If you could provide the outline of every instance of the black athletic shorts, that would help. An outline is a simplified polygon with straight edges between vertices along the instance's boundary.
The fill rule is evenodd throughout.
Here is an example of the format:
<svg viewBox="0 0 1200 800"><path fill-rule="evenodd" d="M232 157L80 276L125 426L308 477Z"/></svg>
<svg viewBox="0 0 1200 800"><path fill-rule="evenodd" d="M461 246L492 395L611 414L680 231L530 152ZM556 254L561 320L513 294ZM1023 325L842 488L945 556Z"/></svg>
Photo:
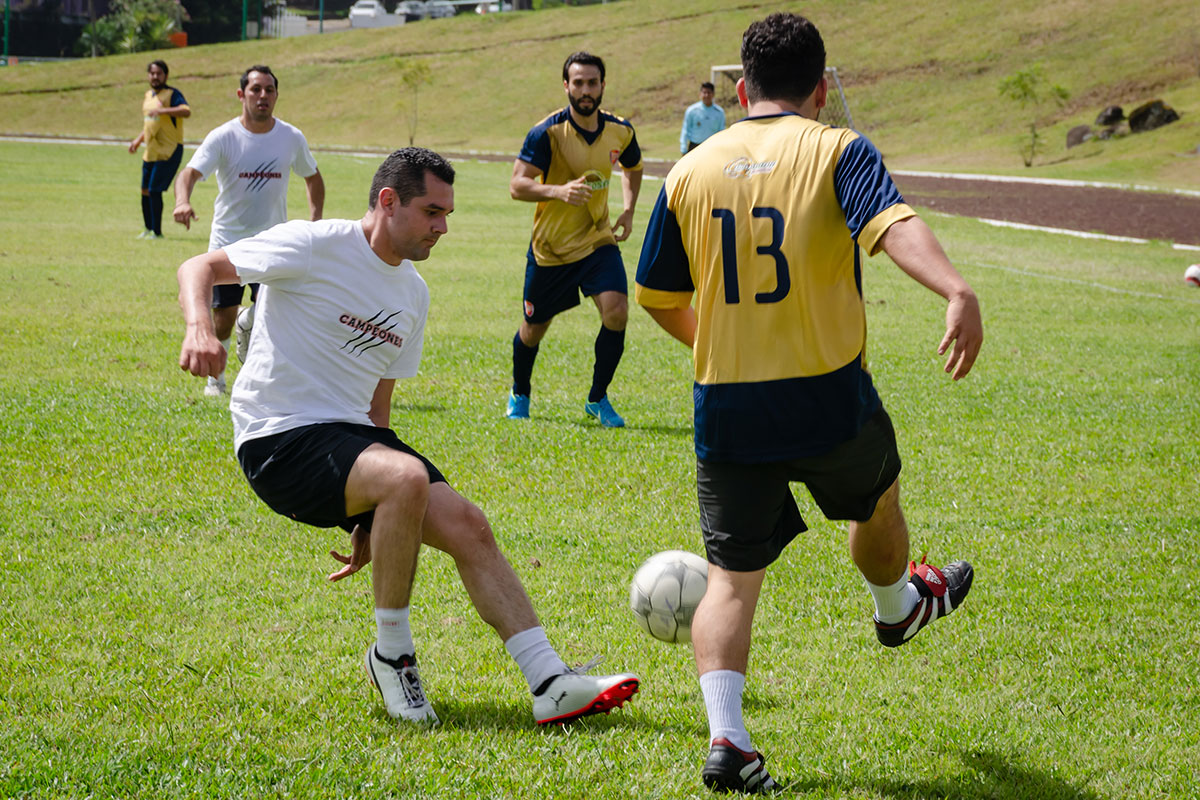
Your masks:
<svg viewBox="0 0 1200 800"><path fill-rule="evenodd" d="M339 422L309 425L244 442L237 452L237 457L252 489L277 513L317 527L340 527L351 532L357 523L370 531L373 510L351 517L346 517L345 490L347 478L358 456L371 444L379 443L418 458L428 470L431 484L447 481L442 473L430 461L398 438L394 431L388 428Z"/></svg>
<svg viewBox="0 0 1200 800"><path fill-rule="evenodd" d="M697 460L697 483L702 531L709 561L726 570L748 572L765 568L778 558L785 546L807 527L791 494L790 482L803 482L827 519L865 521L873 515L878 500L899 476L901 465L893 427L886 411L881 408L863 427L856 437L821 455L780 462L750 464Z"/></svg>
<svg viewBox="0 0 1200 800"><path fill-rule="evenodd" d="M557 266L540 266L535 261L531 248L528 252L523 297L524 318L526 322L536 324L547 322L555 316L580 304L580 294L590 297L605 291L614 291L628 295L628 281L619 248L615 245L603 245L581 260Z"/></svg>
<svg viewBox="0 0 1200 800"><path fill-rule="evenodd" d="M244 295L244 290L248 285L252 304L256 300L259 286L256 282L244 285L234 283L213 285L212 309L240 306Z"/></svg>

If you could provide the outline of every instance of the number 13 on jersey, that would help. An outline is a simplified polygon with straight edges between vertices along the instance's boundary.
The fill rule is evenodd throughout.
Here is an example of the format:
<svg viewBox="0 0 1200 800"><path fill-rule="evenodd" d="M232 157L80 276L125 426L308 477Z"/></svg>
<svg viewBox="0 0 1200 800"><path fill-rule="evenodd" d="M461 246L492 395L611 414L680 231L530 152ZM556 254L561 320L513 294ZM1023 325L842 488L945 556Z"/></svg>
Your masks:
<svg viewBox="0 0 1200 800"><path fill-rule="evenodd" d="M784 238L784 218L778 209L771 207L754 207L751 211L751 218L771 220L771 240L769 244L756 247L756 254L770 257L774 260L776 285L772 291L755 293L755 303L766 304L779 302L789 293L791 286L788 261L780 249ZM738 255L736 234L738 222L732 209L713 208L711 214L721 222L721 245L725 300L727 304L738 304L740 300L738 277ZM750 219L741 224L753 224Z"/></svg>

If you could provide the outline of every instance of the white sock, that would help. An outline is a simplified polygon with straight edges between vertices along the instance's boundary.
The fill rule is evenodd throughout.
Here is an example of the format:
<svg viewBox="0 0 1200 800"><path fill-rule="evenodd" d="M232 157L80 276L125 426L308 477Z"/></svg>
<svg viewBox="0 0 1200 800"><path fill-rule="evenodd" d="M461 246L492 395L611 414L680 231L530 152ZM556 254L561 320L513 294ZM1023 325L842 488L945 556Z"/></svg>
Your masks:
<svg viewBox="0 0 1200 800"><path fill-rule="evenodd" d="M377 652L385 658L396 659L403 655L416 655L409 622L409 606L401 609L376 608L375 613L377 625Z"/></svg>
<svg viewBox="0 0 1200 800"><path fill-rule="evenodd" d="M749 734L745 727L742 714L742 696L745 684L745 674L730 670L713 670L700 676L700 684L705 703L710 730L710 742L718 738L726 738L736 747L746 752L750 752L754 750Z"/></svg>
<svg viewBox="0 0 1200 800"><path fill-rule="evenodd" d="M527 681L531 692L536 690L551 678L566 673L569 669L550 644L544 630L540 625L513 635L503 644L518 666Z"/></svg>
<svg viewBox="0 0 1200 800"><path fill-rule="evenodd" d="M223 370L218 376L214 377L210 376L208 380L208 385L216 385L224 383L225 379L225 373ZM228 354L231 338L225 338L227 339L220 340L221 344Z"/></svg>
<svg viewBox="0 0 1200 800"><path fill-rule="evenodd" d="M916 606L920 598L918 590L909 581L909 576L906 569L900 579L893 584L886 586L879 586L866 581L875 603L876 611L875 616L878 621L887 624L895 624L905 619Z"/></svg>

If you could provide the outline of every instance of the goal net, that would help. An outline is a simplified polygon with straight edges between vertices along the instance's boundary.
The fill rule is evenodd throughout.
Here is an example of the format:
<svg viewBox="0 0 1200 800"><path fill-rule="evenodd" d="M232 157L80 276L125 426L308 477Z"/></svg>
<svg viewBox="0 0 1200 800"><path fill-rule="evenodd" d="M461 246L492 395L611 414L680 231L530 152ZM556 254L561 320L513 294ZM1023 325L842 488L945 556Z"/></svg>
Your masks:
<svg viewBox="0 0 1200 800"><path fill-rule="evenodd" d="M854 125L836 67L826 67L825 74L828 86L827 105L820 111L820 121L836 127L854 128ZM727 116L731 119L740 117L736 88L737 81L742 75L742 66L739 64L711 66L711 79L715 87L715 102L726 110Z"/></svg>

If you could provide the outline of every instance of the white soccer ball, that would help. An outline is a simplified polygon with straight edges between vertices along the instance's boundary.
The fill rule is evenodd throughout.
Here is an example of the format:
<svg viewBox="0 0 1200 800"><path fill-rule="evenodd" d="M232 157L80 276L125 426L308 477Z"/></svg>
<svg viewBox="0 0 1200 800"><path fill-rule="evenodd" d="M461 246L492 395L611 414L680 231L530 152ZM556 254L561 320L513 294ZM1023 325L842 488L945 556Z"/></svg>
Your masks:
<svg viewBox="0 0 1200 800"><path fill-rule="evenodd" d="M1200 287L1200 264L1192 264L1185 271L1184 279L1187 284L1197 287Z"/></svg>
<svg viewBox="0 0 1200 800"><path fill-rule="evenodd" d="M640 627L657 639L671 643L691 641L691 626L694 613L706 590L708 565L704 558L689 552L673 550L658 553L647 559L636 571L630 588L630 606Z"/></svg>

